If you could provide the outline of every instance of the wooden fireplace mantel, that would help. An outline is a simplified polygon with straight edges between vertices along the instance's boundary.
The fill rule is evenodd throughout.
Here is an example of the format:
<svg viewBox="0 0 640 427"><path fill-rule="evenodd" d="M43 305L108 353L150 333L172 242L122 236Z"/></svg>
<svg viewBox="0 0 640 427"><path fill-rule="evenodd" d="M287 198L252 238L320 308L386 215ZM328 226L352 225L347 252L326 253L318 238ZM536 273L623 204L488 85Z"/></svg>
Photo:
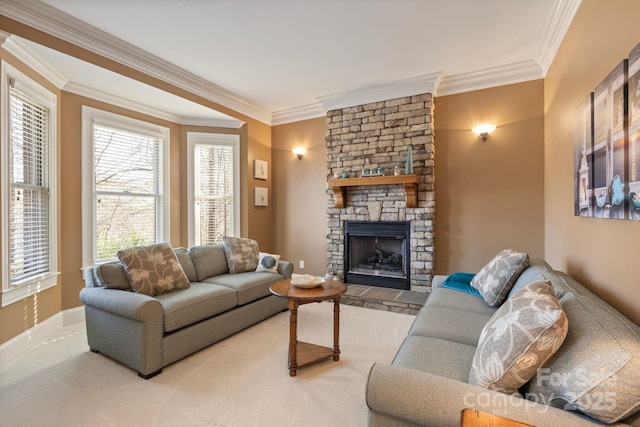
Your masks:
<svg viewBox="0 0 640 427"><path fill-rule="evenodd" d="M400 184L404 186L406 201L406 207L411 208L417 207L418 203L418 189L419 177L415 174L406 174L404 175L376 176L353 178L335 178L329 180L328 184L332 189L334 193L334 202L336 208L344 208L346 205L346 187L359 186L390 185Z"/></svg>

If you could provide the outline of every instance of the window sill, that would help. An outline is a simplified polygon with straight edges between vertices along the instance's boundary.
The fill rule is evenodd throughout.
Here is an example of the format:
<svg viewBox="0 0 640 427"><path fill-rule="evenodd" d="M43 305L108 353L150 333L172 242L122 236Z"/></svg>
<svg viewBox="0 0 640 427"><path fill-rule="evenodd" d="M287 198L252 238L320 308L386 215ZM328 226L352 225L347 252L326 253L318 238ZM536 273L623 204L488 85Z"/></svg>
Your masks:
<svg viewBox="0 0 640 427"><path fill-rule="evenodd" d="M60 273L56 272L20 283L19 285L11 286L7 289L4 289L2 293L2 300L1 307L4 307L45 290L53 287L57 285L57 278Z"/></svg>

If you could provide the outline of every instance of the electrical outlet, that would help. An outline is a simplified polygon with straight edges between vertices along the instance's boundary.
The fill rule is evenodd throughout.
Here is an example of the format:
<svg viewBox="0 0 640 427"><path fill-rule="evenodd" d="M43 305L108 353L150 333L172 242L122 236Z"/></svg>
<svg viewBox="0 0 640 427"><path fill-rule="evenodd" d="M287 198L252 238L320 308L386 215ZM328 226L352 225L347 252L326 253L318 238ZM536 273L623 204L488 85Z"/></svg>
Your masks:
<svg viewBox="0 0 640 427"><path fill-rule="evenodd" d="M300 260L299 263L299 267L300 269L304 269L304 260Z"/></svg>

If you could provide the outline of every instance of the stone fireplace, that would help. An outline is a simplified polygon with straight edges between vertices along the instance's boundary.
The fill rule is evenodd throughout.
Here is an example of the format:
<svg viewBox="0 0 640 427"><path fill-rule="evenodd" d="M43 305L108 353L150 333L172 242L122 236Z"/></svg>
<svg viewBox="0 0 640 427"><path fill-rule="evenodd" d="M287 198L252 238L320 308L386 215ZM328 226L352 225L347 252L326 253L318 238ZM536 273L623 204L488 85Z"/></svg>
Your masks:
<svg viewBox="0 0 640 427"><path fill-rule="evenodd" d="M425 292L430 290L433 275L435 198L434 189L433 97L428 93L328 111L326 120L327 124L326 136L328 180L336 174L348 173L350 178L361 177L363 169L382 169L386 175L393 175L395 166L404 172L408 149L411 145L414 173L419 179L417 186L417 207L408 207L404 199L409 197L403 185L382 183L374 185L360 185L345 187L344 207L336 207L336 196L332 188L327 188L327 262L329 271L342 277L348 283L356 283ZM408 229L408 239L403 249L389 248L389 244L399 239L364 238L355 244L374 252L358 261L375 261L377 244L378 254L390 264L397 264L398 256L402 257L403 284L388 278L399 273L381 272L380 263L370 269L374 271L371 275L354 270L346 256L352 257L353 242L345 241L345 228L350 221L360 223L404 223ZM365 269L370 267L361 266L356 268Z"/></svg>

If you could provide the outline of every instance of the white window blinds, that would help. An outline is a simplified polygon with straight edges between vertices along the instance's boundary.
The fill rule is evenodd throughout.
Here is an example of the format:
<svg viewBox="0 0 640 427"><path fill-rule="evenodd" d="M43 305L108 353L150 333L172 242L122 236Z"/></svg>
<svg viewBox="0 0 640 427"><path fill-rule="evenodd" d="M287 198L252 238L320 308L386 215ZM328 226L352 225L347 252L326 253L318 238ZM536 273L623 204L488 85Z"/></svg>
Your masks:
<svg viewBox="0 0 640 427"><path fill-rule="evenodd" d="M161 164L162 140L156 137L99 125L93 125L93 145L94 149L93 164L95 191L94 209L95 215L95 247L94 260L98 262L115 258L118 250L134 246L153 244L161 240L163 191L161 175L162 171Z"/></svg>
<svg viewBox="0 0 640 427"><path fill-rule="evenodd" d="M233 146L229 145L201 144L195 144L194 149L194 217L195 245L222 243L223 236L234 234L234 157Z"/></svg>
<svg viewBox="0 0 640 427"><path fill-rule="evenodd" d="M12 87L10 93L9 144L9 244L9 277L12 284L52 272L56 267L52 265L52 249L51 233L49 173L50 127L50 110Z"/></svg>

